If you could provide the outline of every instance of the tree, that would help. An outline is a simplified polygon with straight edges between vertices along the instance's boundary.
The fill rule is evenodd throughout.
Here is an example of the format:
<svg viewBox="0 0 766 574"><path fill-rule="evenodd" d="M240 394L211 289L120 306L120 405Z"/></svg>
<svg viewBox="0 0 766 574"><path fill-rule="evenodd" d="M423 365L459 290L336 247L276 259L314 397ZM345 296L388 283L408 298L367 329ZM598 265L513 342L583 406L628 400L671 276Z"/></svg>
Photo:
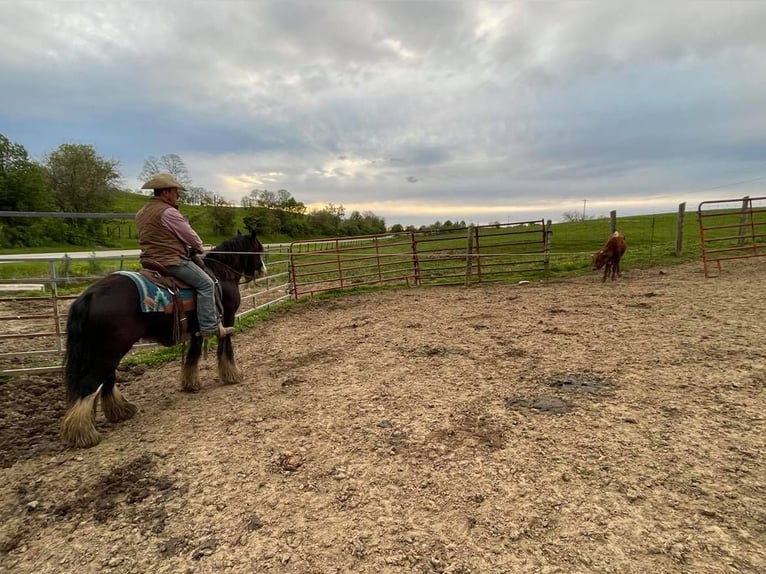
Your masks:
<svg viewBox="0 0 766 574"><path fill-rule="evenodd" d="M82 144L63 144L46 157L45 163L48 184L60 210L66 212L107 212L111 210L114 199L114 192L119 189L118 184L121 178L118 168L118 160L100 158L93 146ZM104 221L96 219L73 219L67 226L66 240L72 242L91 241L103 237Z"/></svg>
<svg viewBox="0 0 766 574"><path fill-rule="evenodd" d="M345 224L348 230L347 235L371 235L385 233L386 229L385 220L377 216L372 211L366 211L360 214L358 211L354 211L349 217Z"/></svg>
<svg viewBox="0 0 766 574"><path fill-rule="evenodd" d="M306 208L304 204L295 200L287 190L283 189L273 192L266 189L261 190L253 189L250 194L241 200L242 207L260 206L273 209L277 209L292 213L305 214Z"/></svg>
<svg viewBox="0 0 766 574"><path fill-rule="evenodd" d="M12 142L0 133L0 210L9 211L50 211L56 209L53 197L47 186L45 169L30 159L24 146ZM60 220L16 218L0 218L0 246L31 246L44 245L46 241L59 239L64 226Z"/></svg>
<svg viewBox="0 0 766 574"><path fill-rule="evenodd" d="M118 183L121 178L118 168L119 162L115 160L108 160L100 157L93 146L82 144L63 144L47 156L45 164L49 186L61 211L70 212L104 212L111 208L113 201L113 193L119 189Z"/></svg>
<svg viewBox="0 0 766 574"><path fill-rule="evenodd" d="M562 213L562 222L580 222L595 218L595 216L585 216L582 212L576 211L570 211Z"/></svg>
<svg viewBox="0 0 766 574"><path fill-rule="evenodd" d="M327 206L319 210L312 211L308 216L308 222L312 233L321 236L330 237L341 235L341 225L345 213L345 209L342 205L336 206L330 202Z"/></svg>
<svg viewBox="0 0 766 574"><path fill-rule="evenodd" d="M364 226L364 222L360 212L354 211L350 214L349 218L344 221L341 229L342 235L349 236L356 236L365 234L363 230Z"/></svg>
<svg viewBox="0 0 766 574"><path fill-rule="evenodd" d="M236 217L236 211L232 207L223 205L214 205L210 207L208 212L211 219L213 234L217 236L224 236L233 234Z"/></svg>
<svg viewBox="0 0 766 574"><path fill-rule="evenodd" d="M184 196L184 202L191 205L214 205L217 203L216 196L202 187L188 186Z"/></svg>
<svg viewBox="0 0 766 574"><path fill-rule="evenodd" d="M185 187L189 187L193 184L189 175L187 167L181 157L176 154L166 154L158 158L155 156L149 156L144 162L143 168L139 175L140 181L145 181L149 179L154 175L164 172L172 174L176 180Z"/></svg>
<svg viewBox="0 0 766 574"><path fill-rule="evenodd" d="M180 197L182 201L198 205L202 205L201 197L196 191L205 189L193 187L191 178L184 162L181 157L176 154L165 154L158 158L155 156L149 156L144 162L143 168L139 175L139 179L143 182L149 180L152 176L164 172L169 173L187 189L180 192Z"/></svg>
<svg viewBox="0 0 766 574"><path fill-rule="evenodd" d="M386 233L386 223L384 218L376 216L372 211L365 211L363 214L368 226L372 233Z"/></svg>
<svg viewBox="0 0 766 574"><path fill-rule="evenodd" d="M253 189L248 196L242 198L241 204L248 212L250 219L251 229L263 234L276 233L288 235L294 237L305 236L307 227L307 221L305 215L306 208L304 204L295 200L287 190L281 189L276 192L266 190ZM269 210L271 214L267 214L260 210Z"/></svg>
<svg viewBox="0 0 766 574"><path fill-rule="evenodd" d="M11 142L0 133L0 210L15 211L44 211L54 209L55 203L51 194L46 184L45 171L41 166L31 161L26 150L22 145Z"/></svg>
<svg viewBox="0 0 766 574"><path fill-rule="evenodd" d="M261 207L251 207L247 209L246 214L243 219L243 223L247 230L262 235L273 235L279 232L280 221L275 211Z"/></svg>
<svg viewBox="0 0 766 574"><path fill-rule="evenodd" d="M275 208L277 205L277 194L266 189L262 190L255 189L250 192L250 196L256 206L271 208Z"/></svg>
<svg viewBox="0 0 766 574"><path fill-rule="evenodd" d="M286 189L279 189L276 195L276 206L277 208L290 213L300 214L304 214L306 210L305 205L301 202L296 201Z"/></svg>

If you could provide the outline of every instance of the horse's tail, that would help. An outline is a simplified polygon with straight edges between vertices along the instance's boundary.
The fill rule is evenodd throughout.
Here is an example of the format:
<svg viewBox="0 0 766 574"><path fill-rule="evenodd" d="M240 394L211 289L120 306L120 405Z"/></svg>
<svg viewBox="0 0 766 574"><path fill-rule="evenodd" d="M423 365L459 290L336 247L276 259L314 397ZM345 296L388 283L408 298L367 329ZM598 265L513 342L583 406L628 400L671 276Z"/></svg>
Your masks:
<svg viewBox="0 0 766 574"><path fill-rule="evenodd" d="M88 321L93 292L87 291L70 306L67 321L67 332L65 362L65 379L67 391L67 398L69 405L91 393L93 389L82 389L82 383L91 362L91 345L88 340L85 327Z"/></svg>

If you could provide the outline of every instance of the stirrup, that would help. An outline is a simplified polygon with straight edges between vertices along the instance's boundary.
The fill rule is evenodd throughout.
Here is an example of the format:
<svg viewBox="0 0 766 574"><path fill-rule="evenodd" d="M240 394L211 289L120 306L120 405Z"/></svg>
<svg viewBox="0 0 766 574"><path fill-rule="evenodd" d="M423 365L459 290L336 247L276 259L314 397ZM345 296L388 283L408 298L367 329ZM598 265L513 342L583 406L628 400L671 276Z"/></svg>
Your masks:
<svg viewBox="0 0 766 574"><path fill-rule="evenodd" d="M217 330L211 331L201 331L197 334L205 339L216 337L222 338L230 335L234 332L234 327L225 327L219 320Z"/></svg>

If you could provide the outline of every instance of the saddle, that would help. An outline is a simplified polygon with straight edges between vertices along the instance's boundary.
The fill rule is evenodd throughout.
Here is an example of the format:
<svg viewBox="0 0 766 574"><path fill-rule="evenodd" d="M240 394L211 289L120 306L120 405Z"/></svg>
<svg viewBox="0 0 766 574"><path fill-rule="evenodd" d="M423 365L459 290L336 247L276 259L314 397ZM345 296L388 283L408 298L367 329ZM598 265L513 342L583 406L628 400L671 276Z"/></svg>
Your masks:
<svg viewBox="0 0 766 574"><path fill-rule="evenodd" d="M141 263L142 267L140 275L171 294L172 302L165 307L164 313L173 314L174 322L174 336L178 342L186 331L186 313L197 308L197 290L187 283L171 275L165 266L151 259L144 259ZM223 305L221 288L216 277L211 274L201 257L195 255L191 258L195 264L212 278L215 283L215 303L219 315L223 314Z"/></svg>
<svg viewBox="0 0 766 574"><path fill-rule="evenodd" d="M177 310L182 310L184 313L196 309L196 290L191 286L170 274L164 265L152 260L144 260L142 263L143 268L138 272L144 277L159 287L165 289L171 293L172 297L172 303L165 307L164 312L168 314L174 313ZM193 293L191 297L183 297L181 291L183 290L189 290Z"/></svg>

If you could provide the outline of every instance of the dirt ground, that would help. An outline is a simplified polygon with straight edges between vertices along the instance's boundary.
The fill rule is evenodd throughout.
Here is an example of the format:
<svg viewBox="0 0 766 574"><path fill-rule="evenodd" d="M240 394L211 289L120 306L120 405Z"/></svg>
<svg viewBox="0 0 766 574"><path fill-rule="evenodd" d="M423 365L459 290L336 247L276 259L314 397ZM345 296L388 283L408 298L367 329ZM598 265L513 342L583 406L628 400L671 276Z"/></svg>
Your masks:
<svg viewBox="0 0 766 574"><path fill-rule="evenodd" d="M539 283L385 291L303 303L277 313L250 332L235 336L235 348L246 382L226 387L215 381L214 354L202 363L203 390L197 394L179 393L179 364L119 372L118 385L141 410L134 419L115 425L97 417L104 441L90 450L63 449L57 437L64 390L57 375L20 378L0 382L0 573L204 573L211 572L378 573L382 572L505 573L524 572L705 573L766 572L766 262L727 264L721 277L706 280L699 263L653 270L627 270L619 282L603 285L598 275Z"/></svg>

